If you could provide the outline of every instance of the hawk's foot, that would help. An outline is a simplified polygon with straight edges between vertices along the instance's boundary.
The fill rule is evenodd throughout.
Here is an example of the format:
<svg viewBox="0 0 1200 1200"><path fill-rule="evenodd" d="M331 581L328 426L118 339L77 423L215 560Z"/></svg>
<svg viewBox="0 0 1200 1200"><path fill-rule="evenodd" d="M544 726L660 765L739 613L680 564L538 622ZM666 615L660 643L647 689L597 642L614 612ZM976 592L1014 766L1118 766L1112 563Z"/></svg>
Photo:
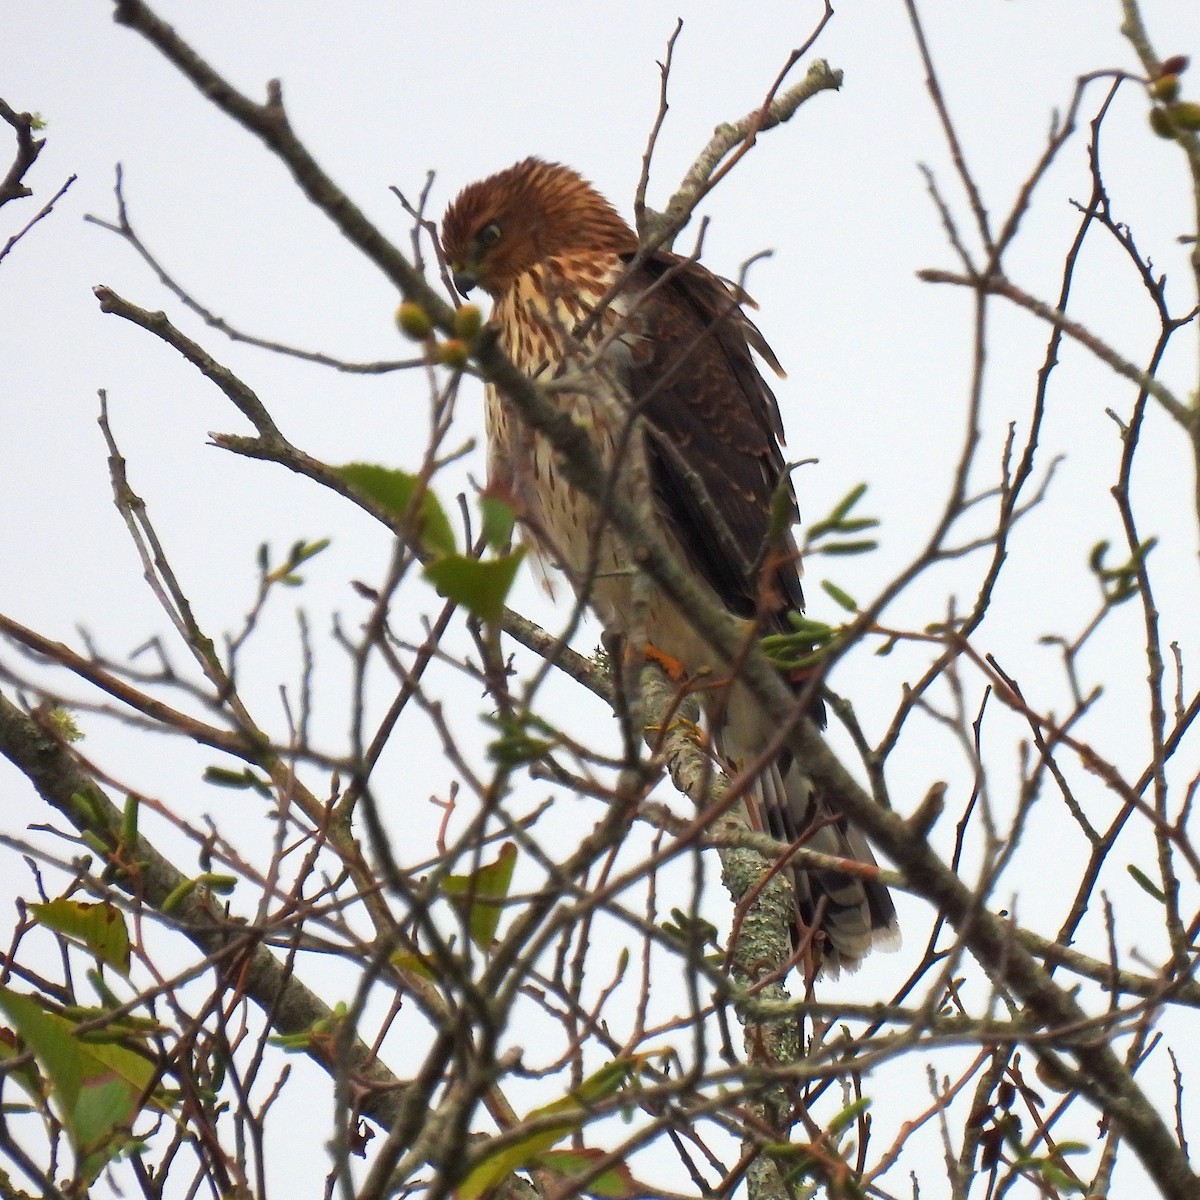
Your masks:
<svg viewBox="0 0 1200 1200"><path fill-rule="evenodd" d="M642 648L642 652L645 659L660 666L672 681L678 683L683 681L688 675L687 669L683 663L659 648L647 642Z"/></svg>

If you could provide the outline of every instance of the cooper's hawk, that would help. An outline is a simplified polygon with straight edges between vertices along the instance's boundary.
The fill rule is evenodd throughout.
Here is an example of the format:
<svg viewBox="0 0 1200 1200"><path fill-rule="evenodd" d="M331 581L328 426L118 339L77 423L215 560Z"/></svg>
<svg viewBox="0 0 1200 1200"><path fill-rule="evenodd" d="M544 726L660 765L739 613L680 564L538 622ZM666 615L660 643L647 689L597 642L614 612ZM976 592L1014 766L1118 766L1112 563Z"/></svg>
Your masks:
<svg viewBox="0 0 1200 1200"><path fill-rule="evenodd" d="M584 179L567 167L530 158L464 189L445 214L441 243L460 291L480 286L495 300L491 321L503 349L519 369L545 380L580 372L588 384L551 396L590 432L595 450L620 487L643 487L659 533L705 584L715 601L767 632L788 630L787 612L803 608L798 558L789 532L781 551L766 554L773 499L781 486L794 509L781 446L783 428L776 400L753 362L752 349L782 375L773 353L740 307L741 292L694 262L660 250L629 268L638 248L637 236L611 205ZM639 612L646 641L695 676L727 681L730 668L666 596L652 587L635 591L636 565L596 504L565 481L550 443L526 427L492 385L486 399L490 481L513 494L526 537L583 592L609 631L629 633L631 613ZM873 943L896 940L895 910L883 885L837 873L795 871L795 886L801 934L815 927L817 959L827 971L856 966ZM789 843L807 832L809 848L872 864L873 855L861 834L827 806L786 750L758 775L744 805L751 825ZM736 683L710 693L707 702L714 745L735 772L758 757L776 729L742 684Z"/></svg>

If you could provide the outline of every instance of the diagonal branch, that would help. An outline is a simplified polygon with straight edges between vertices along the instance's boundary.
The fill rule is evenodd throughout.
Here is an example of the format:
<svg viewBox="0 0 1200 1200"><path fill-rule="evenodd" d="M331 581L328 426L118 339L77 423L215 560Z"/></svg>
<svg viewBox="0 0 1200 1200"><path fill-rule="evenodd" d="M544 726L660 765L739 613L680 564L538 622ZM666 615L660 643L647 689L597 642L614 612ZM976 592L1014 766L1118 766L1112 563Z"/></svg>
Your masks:
<svg viewBox="0 0 1200 1200"><path fill-rule="evenodd" d="M1039 300L1002 276L995 275L984 278L974 278L938 269L925 269L918 272L918 278L931 283L946 283L983 291L1003 297L1024 308L1077 341L1118 374L1129 380L1158 400L1166 412L1191 436L1196 426L1197 414L1180 401L1168 387L1115 352L1109 345L1067 314Z"/></svg>
<svg viewBox="0 0 1200 1200"><path fill-rule="evenodd" d="M80 830L94 834L123 862L135 862L138 867L116 877L118 883L131 897L161 911L168 897L176 897L168 919L207 957L234 961L238 969L224 972L229 984L255 1004L278 1033L301 1034L323 1021L329 1029L335 1025L334 1011L289 972L271 951L260 945L255 929L226 915L205 888L186 889L189 880L140 833L136 847L120 845L121 812L90 776L78 766L68 748L0 693L0 750L27 776L43 800ZM363 1110L386 1127L396 1121L404 1101L405 1085L376 1058L366 1043L356 1037L348 1047L344 1062L331 1056L332 1040L313 1038L305 1053L333 1077L349 1073L363 1094Z"/></svg>

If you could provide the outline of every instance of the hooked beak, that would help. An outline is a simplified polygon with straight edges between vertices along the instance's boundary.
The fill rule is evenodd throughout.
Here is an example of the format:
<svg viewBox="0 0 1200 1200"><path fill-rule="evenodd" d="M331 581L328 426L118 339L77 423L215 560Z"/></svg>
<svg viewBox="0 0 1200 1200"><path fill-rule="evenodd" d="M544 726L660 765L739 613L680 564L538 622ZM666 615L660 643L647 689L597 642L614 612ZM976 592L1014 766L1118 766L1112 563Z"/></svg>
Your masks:
<svg viewBox="0 0 1200 1200"><path fill-rule="evenodd" d="M478 284L477 271L464 267L452 270L452 279L456 290L464 296L470 293Z"/></svg>

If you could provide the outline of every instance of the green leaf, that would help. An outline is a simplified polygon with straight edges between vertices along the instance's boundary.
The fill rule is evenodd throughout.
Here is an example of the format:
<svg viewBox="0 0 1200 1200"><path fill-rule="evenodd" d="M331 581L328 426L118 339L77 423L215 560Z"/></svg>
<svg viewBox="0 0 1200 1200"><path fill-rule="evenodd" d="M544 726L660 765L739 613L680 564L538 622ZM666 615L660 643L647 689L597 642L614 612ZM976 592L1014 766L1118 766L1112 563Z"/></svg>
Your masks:
<svg viewBox="0 0 1200 1200"><path fill-rule="evenodd" d="M835 631L829 624L809 618L800 613L792 611L787 614L789 623L796 636L807 637L819 642L829 641L834 637Z"/></svg>
<svg viewBox="0 0 1200 1200"><path fill-rule="evenodd" d="M120 834L121 843L130 850L137 845L138 833L139 799L134 794L128 794L123 807Z"/></svg>
<svg viewBox="0 0 1200 1200"><path fill-rule="evenodd" d="M615 1162L581 1188L583 1194L614 1200L626 1200L631 1197L648 1195L648 1189L643 1185L639 1185L624 1162ZM550 1150L539 1156L535 1165L570 1179L580 1177L591 1171L597 1161L606 1157L608 1152L595 1148Z"/></svg>
<svg viewBox="0 0 1200 1200"><path fill-rule="evenodd" d="M220 787L235 789L253 789L266 798L272 798L271 786L261 777L248 768L233 770L216 766L208 766L203 773L204 781Z"/></svg>
<svg viewBox="0 0 1200 1200"><path fill-rule="evenodd" d="M510 546L515 519L515 514L511 505L497 496L484 492L479 499L479 506L482 516L482 534L485 544L491 549L503 552Z"/></svg>
<svg viewBox="0 0 1200 1200"><path fill-rule="evenodd" d="M1161 903L1166 903L1166 897L1162 890L1143 872L1133 864L1129 864L1126 869L1136 883L1147 893Z"/></svg>
<svg viewBox="0 0 1200 1200"><path fill-rule="evenodd" d="M808 527L807 540L809 545L833 532L846 532L848 525L858 528L869 527L860 523L865 519L872 524L879 523L873 519L857 518L847 523L847 516L867 492L867 483L860 483L843 498L826 517Z"/></svg>
<svg viewBox="0 0 1200 1200"><path fill-rule="evenodd" d="M702 948L708 946L719 947L718 931L716 926L698 916L687 913L676 907L672 907L670 917L671 919L660 923L660 928L665 934L686 946L693 945Z"/></svg>
<svg viewBox="0 0 1200 1200"><path fill-rule="evenodd" d="M71 807L88 827L106 829L106 823L102 815L103 810L98 803L97 799L82 791L72 793L69 803Z"/></svg>
<svg viewBox="0 0 1200 1200"><path fill-rule="evenodd" d="M524 553L523 548L493 559L481 560L450 553L428 564L423 572L443 596L464 607L473 615L486 622L497 622L502 615L504 603Z"/></svg>
<svg viewBox="0 0 1200 1200"><path fill-rule="evenodd" d="M491 948L503 909L503 902L508 894L517 858L516 845L507 841L501 846L496 861L480 867L469 876L450 876L442 881L442 891L454 901L461 913L465 908L469 934L473 943L485 951Z"/></svg>
<svg viewBox="0 0 1200 1200"><path fill-rule="evenodd" d="M860 539L858 540L832 542L823 544L820 548L820 553L827 555L848 556L870 552L878 548L878 542L874 539Z"/></svg>
<svg viewBox="0 0 1200 1200"><path fill-rule="evenodd" d="M630 1079L640 1072L643 1063L650 1055L640 1054L620 1058L606 1064L565 1097L531 1112L529 1118L540 1118L562 1113L563 1122L537 1131L484 1157L468 1174L456 1193L457 1200L478 1200L514 1172L535 1164L560 1140L582 1127L592 1106L597 1102L615 1096Z"/></svg>
<svg viewBox="0 0 1200 1200"><path fill-rule="evenodd" d="M0 988L0 1007L13 1023L25 1044L33 1053L49 1081L52 1098L75 1149L79 1173L90 1182L106 1163L130 1143L129 1130L154 1077L155 1067L147 1058L120 1044L85 1042L78 1037L72 1022L45 1010L35 997Z"/></svg>
<svg viewBox="0 0 1200 1200"><path fill-rule="evenodd" d="M788 671L803 669L820 661L823 655L823 649L835 640L836 632L832 627L822 622L814 621L797 613L788 613L788 620L794 631L790 633L766 635L760 639L760 647L770 660L781 670Z"/></svg>
<svg viewBox="0 0 1200 1200"><path fill-rule="evenodd" d="M298 566L323 552L331 543L329 536L313 542L297 542L293 548L291 558L293 566Z"/></svg>
<svg viewBox="0 0 1200 1200"><path fill-rule="evenodd" d="M206 887L215 894L222 895L229 895L235 890L238 880L236 876L230 874L206 872L197 877L196 883Z"/></svg>
<svg viewBox="0 0 1200 1200"><path fill-rule="evenodd" d="M632 1079L638 1075L649 1054L635 1054L618 1058L604 1065L580 1083L567 1097L537 1109L533 1115L547 1114L558 1111L567 1111L582 1106L589 1107L600 1101L614 1096Z"/></svg>
<svg viewBox="0 0 1200 1200"><path fill-rule="evenodd" d="M45 1097L46 1091L37 1067L36 1062L27 1062L24 1066L17 1068L6 1068L6 1073L12 1076L34 1100L40 1103ZM25 1052L25 1047L19 1043L17 1036L12 1029L0 1025L0 1064L4 1064L9 1060L22 1056ZM12 1111L14 1107L12 1100L4 1104L4 1112Z"/></svg>
<svg viewBox="0 0 1200 1200"><path fill-rule="evenodd" d="M1051 1162L1046 1162L1041 1171L1041 1176L1044 1182L1051 1188L1060 1192L1081 1194L1087 1190L1085 1184L1078 1178L1069 1174Z"/></svg>
<svg viewBox="0 0 1200 1200"><path fill-rule="evenodd" d="M38 923L84 946L98 959L127 976L130 965L130 949L127 929L122 912L113 905L105 903L86 903L61 898L45 903L30 903L28 909Z"/></svg>
<svg viewBox="0 0 1200 1200"><path fill-rule="evenodd" d="M859 610L856 601L844 591L830 580L821 580L821 588L840 606L851 613L855 613Z"/></svg>
<svg viewBox="0 0 1200 1200"><path fill-rule="evenodd" d="M455 1193L456 1200L480 1200L514 1172L526 1167L535 1161L558 1141L572 1132L573 1126L566 1123L561 1129L540 1130L484 1156L470 1171Z"/></svg>
<svg viewBox="0 0 1200 1200"><path fill-rule="evenodd" d="M388 957L390 963L402 972L411 973L430 980L435 979L435 974L428 958L420 954L397 951Z"/></svg>
<svg viewBox="0 0 1200 1200"><path fill-rule="evenodd" d="M829 519L832 522L841 523L851 510L865 494L868 488L868 484L864 482L855 486L839 503L832 512Z"/></svg>
<svg viewBox="0 0 1200 1200"><path fill-rule="evenodd" d="M1139 593L1139 572L1147 556L1155 547L1158 539L1151 537L1137 546L1126 562L1114 567L1105 566L1105 561L1109 547L1107 540L1096 543L1089 555L1089 567L1096 577L1107 605L1115 606L1125 602Z"/></svg>
<svg viewBox="0 0 1200 1200"><path fill-rule="evenodd" d="M499 736L488 745L488 756L500 766L514 768L542 759L558 742L558 736L553 727L533 713L520 713L509 716L494 714L483 714L482 720L500 730Z"/></svg>
<svg viewBox="0 0 1200 1200"><path fill-rule="evenodd" d="M273 1045L280 1046L286 1053L298 1053L305 1052L314 1047L323 1047L326 1052L330 1052L339 1027L345 1020L349 1010L344 1001L339 1001L329 1012L328 1016L319 1018L306 1028L292 1033L272 1035L267 1040Z"/></svg>
<svg viewBox="0 0 1200 1200"><path fill-rule="evenodd" d="M0 1007L12 1022L19 1036L34 1054L50 1082L62 1113L72 1111L78 1099L82 1076L80 1057L81 1046L71 1035L69 1026L63 1019L51 1017L32 996L0 988Z"/></svg>
<svg viewBox="0 0 1200 1200"><path fill-rule="evenodd" d="M861 1097L845 1107L830 1120L827 1131L831 1135L836 1135L852 1124L864 1113L870 1108L872 1101L867 1097Z"/></svg>
<svg viewBox="0 0 1200 1200"><path fill-rule="evenodd" d="M367 463L354 463L338 468L338 473L354 490L372 501L397 520L413 515L416 526L416 534L421 544L429 553L437 555L453 555L456 548L453 530L443 508L435 495L418 475Z"/></svg>
<svg viewBox="0 0 1200 1200"><path fill-rule="evenodd" d="M331 539L323 538L311 543L301 540L294 543L290 549L286 561L274 570L268 570L264 561L262 566L266 583L277 583L290 587L297 587L303 585L303 578L295 573L296 568L324 551L331 543ZM265 543L262 549L266 549Z"/></svg>

